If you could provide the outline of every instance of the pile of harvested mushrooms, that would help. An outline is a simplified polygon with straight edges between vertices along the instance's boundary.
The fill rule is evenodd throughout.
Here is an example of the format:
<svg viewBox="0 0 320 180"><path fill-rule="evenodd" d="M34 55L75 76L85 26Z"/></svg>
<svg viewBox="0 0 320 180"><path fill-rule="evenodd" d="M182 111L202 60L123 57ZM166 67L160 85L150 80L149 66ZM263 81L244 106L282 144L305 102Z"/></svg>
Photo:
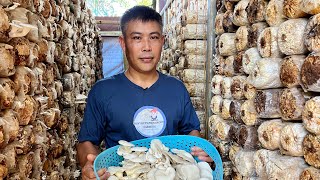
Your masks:
<svg viewBox="0 0 320 180"><path fill-rule="evenodd" d="M180 180L213 180L212 170L207 162L197 162L190 153L183 150L175 149L170 149L163 144L159 139L152 139L149 150L147 147L139 147L129 142L122 140L118 141L120 145L117 151L118 156L123 156L124 160L119 164L122 166L111 166L107 168L110 174L109 180Z"/></svg>

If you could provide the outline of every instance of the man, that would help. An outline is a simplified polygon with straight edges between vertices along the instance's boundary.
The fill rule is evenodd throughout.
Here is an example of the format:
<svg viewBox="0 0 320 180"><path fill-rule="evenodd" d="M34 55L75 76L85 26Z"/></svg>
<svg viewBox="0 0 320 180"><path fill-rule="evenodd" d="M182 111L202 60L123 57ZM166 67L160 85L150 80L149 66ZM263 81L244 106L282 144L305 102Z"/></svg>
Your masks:
<svg viewBox="0 0 320 180"><path fill-rule="evenodd" d="M150 137L154 137L163 135L184 134L199 136L200 127L199 120L192 105L188 92L182 82L172 77L162 74L155 69L160 59L164 38L162 34L162 18L158 13L149 7L141 6L136 6L126 11L121 20L121 25L122 35L119 39L122 48L126 55L129 66L126 72L98 81L92 88L89 94L84 117L79 135L79 143L77 147L77 153L80 164L82 168L82 179L95 179L93 168L93 163L95 158L99 153L99 144L104 140L107 148L117 145L118 140L123 140L130 141ZM212 162L212 160L201 148L193 147L192 154L196 156L201 160ZM98 172L100 179L107 179L110 175L104 168Z"/></svg>

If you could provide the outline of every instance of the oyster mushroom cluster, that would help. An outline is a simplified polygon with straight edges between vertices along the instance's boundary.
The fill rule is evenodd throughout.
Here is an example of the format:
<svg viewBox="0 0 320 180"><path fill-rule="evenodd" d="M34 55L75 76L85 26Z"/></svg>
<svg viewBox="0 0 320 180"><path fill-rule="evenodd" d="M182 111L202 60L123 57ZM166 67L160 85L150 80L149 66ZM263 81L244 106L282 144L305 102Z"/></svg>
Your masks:
<svg viewBox="0 0 320 180"><path fill-rule="evenodd" d="M175 149L170 149L163 144L159 139L155 139L151 141L150 148L144 147L139 147L129 142L122 140L118 141L120 145L117 151L117 155L123 156L124 160L119 164L122 166L110 166L108 169L111 175L108 180L129 180L133 179L138 180L181 180L179 179L188 180L213 180L212 170L207 162L197 162L190 153L183 150Z"/></svg>

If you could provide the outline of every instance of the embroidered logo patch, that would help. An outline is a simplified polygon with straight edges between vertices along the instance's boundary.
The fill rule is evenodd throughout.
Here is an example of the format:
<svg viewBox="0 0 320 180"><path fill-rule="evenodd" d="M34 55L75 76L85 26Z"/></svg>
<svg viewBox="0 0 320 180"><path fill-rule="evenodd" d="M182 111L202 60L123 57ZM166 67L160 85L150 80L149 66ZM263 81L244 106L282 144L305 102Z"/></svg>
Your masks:
<svg viewBox="0 0 320 180"><path fill-rule="evenodd" d="M143 106L137 110L134 116L134 118L133 123L136 129L142 136L147 137L154 137L160 135L164 130L166 126L166 118L163 112L159 108L152 106Z"/></svg>

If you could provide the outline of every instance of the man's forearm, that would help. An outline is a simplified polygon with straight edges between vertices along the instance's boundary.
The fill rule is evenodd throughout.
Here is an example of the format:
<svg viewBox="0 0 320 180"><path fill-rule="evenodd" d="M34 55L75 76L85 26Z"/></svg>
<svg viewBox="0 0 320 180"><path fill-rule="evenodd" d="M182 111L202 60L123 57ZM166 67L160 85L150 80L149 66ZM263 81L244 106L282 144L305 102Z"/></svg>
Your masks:
<svg viewBox="0 0 320 180"><path fill-rule="evenodd" d="M199 131L197 130L193 130L188 134L194 136L201 137L201 135Z"/></svg>
<svg viewBox="0 0 320 180"><path fill-rule="evenodd" d="M88 141L84 141L86 142L79 143L77 146L77 154L78 160L80 164L81 168L82 167L86 164L87 160L87 155L90 154L98 155L100 152L98 147L94 145L90 142Z"/></svg>

